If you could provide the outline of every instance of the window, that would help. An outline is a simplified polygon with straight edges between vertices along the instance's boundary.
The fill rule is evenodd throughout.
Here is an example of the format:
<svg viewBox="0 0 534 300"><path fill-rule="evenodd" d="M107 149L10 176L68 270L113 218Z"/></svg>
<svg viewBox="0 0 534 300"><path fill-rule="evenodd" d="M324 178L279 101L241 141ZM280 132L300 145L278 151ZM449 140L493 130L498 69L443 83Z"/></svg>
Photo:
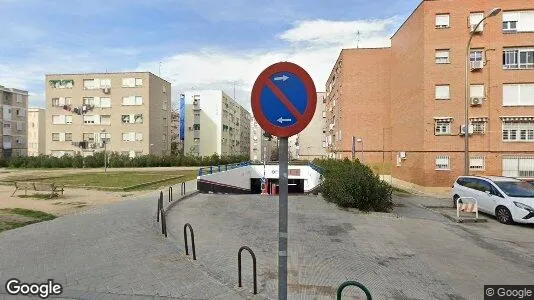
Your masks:
<svg viewBox="0 0 534 300"><path fill-rule="evenodd" d="M534 69L534 48L508 48L503 51L503 69Z"/></svg>
<svg viewBox="0 0 534 300"><path fill-rule="evenodd" d="M503 32L507 33L524 32L534 32L534 10L527 10L525 11L506 11L502 13L503 23Z"/></svg>
<svg viewBox="0 0 534 300"><path fill-rule="evenodd" d="M72 115L66 115L65 118L65 123L68 124L72 124Z"/></svg>
<svg viewBox="0 0 534 300"><path fill-rule="evenodd" d="M519 141L528 142L534 142L534 121L508 121L504 120L502 127L502 140L506 142L515 142Z"/></svg>
<svg viewBox="0 0 534 300"><path fill-rule="evenodd" d="M485 89L483 84L477 84L475 85L470 85L470 97L473 98L485 98Z"/></svg>
<svg viewBox="0 0 534 300"><path fill-rule="evenodd" d="M65 133L65 141L72 141L72 133Z"/></svg>
<svg viewBox="0 0 534 300"><path fill-rule="evenodd" d="M25 110L23 109L18 109L17 107L16 112L16 116L22 117L25 116Z"/></svg>
<svg viewBox="0 0 534 300"><path fill-rule="evenodd" d="M83 100L83 105L91 105L91 106L95 104L95 100L94 97L84 97Z"/></svg>
<svg viewBox="0 0 534 300"><path fill-rule="evenodd" d="M438 14L436 15L435 26L437 28L448 28L449 26L450 19L450 15L448 14Z"/></svg>
<svg viewBox="0 0 534 300"><path fill-rule="evenodd" d="M110 88L111 86L111 79L100 79L100 87L103 88Z"/></svg>
<svg viewBox="0 0 534 300"><path fill-rule="evenodd" d="M470 13L469 21L470 23L471 31L475 31L475 27L484 17L484 13L482 12L478 12L474 13ZM476 30L476 32L480 32L484 30L483 29L484 24L482 21Z"/></svg>
<svg viewBox="0 0 534 300"><path fill-rule="evenodd" d="M131 123L130 118L131 120L131 115L122 115L121 118L122 123Z"/></svg>
<svg viewBox="0 0 534 300"><path fill-rule="evenodd" d="M59 141L60 139L60 134L58 133L52 133L52 141Z"/></svg>
<svg viewBox="0 0 534 300"><path fill-rule="evenodd" d="M57 107L60 106L59 103L59 98L52 98L52 105L53 107Z"/></svg>
<svg viewBox="0 0 534 300"><path fill-rule="evenodd" d="M193 124L193 130L200 130L200 124Z"/></svg>
<svg viewBox="0 0 534 300"><path fill-rule="evenodd" d="M110 108L111 106L111 102L110 98L106 97L102 97L104 98L100 98L100 107L103 108Z"/></svg>
<svg viewBox="0 0 534 300"><path fill-rule="evenodd" d="M143 85L143 80L140 78L123 78L122 81L122 87L139 87Z"/></svg>
<svg viewBox="0 0 534 300"><path fill-rule="evenodd" d="M142 141L143 138L142 133L130 132L125 132L127 133L122 133L122 140L127 142L138 141Z"/></svg>
<svg viewBox="0 0 534 300"><path fill-rule="evenodd" d="M450 63L450 59L449 54L450 54L450 50L446 49L447 50L436 50L435 55L435 63L438 64L446 64Z"/></svg>
<svg viewBox="0 0 534 300"><path fill-rule="evenodd" d="M135 114L134 117L134 123L138 124L142 124L143 122L143 115L141 114Z"/></svg>
<svg viewBox="0 0 534 300"><path fill-rule="evenodd" d="M510 177L534 177L534 156L503 156L502 161L502 175Z"/></svg>
<svg viewBox="0 0 534 300"><path fill-rule="evenodd" d="M54 80L49 80L49 83L52 88L58 88L62 89L67 88L73 88L74 84L74 80L68 79L69 80L64 80L52 79Z"/></svg>
<svg viewBox="0 0 534 300"><path fill-rule="evenodd" d="M470 61L472 62L476 62L483 61L483 51L481 50L472 50L470 53Z"/></svg>
<svg viewBox="0 0 534 300"><path fill-rule="evenodd" d="M131 96L127 97L123 97L122 101L122 105L128 106L133 105L141 105L143 104L143 100L141 96Z"/></svg>
<svg viewBox="0 0 534 300"><path fill-rule="evenodd" d="M470 164L469 166L470 170L478 170L480 171L485 170L485 157L483 156L471 156L470 159Z"/></svg>
<svg viewBox="0 0 534 300"><path fill-rule="evenodd" d="M436 119L435 122L435 135L450 135L451 133L451 123L452 119Z"/></svg>
<svg viewBox="0 0 534 300"><path fill-rule="evenodd" d="M95 79L84 79L83 82L83 88L86 89L94 89L98 88L96 84Z"/></svg>
<svg viewBox="0 0 534 300"><path fill-rule="evenodd" d="M472 128L472 130L474 134L485 134L485 132L487 121L483 120L474 120L471 122Z"/></svg>
<svg viewBox="0 0 534 300"><path fill-rule="evenodd" d="M96 120L98 116L90 115L85 115L84 117L83 115L83 120L84 124L93 124L97 123Z"/></svg>
<svg viewBox="0 0 534 300"><path fill-rule="evenodd" d="M66 115L53 115L52 118L52 124L65 124L66 119L65 116Z"/></svg>
<svg viewBox="0 0 534 300"><path fill-rule="evenodd" d="M442 156L437 156L435 160L435 170L450 170L450 157L446 155L440 155Z"/></svg>
<svg viewBox="0 0 534 300"><path fill-rule="evenodd" d="M449 100L450 98L450 86L448 85L436 85L435 88L435 98L439 100Z"/></svg>
<svg viewBox="0 0 534 300"><path fill-rule="evenodd" d="M94 140L94 133L83 133L83 141L92 142L94 142L95 138Z"/></svg>
<svg viewBox="0 0 534 300"><path fill-rule="evenodd" d="M100 124L103 125L111 125L111 116L109 115L101 115L100 118ZM96 117L98 117L97 115Z"/></svg>
<svg viewBox="0 0 534 300"><path fill-rule="evenodd" d="M534 84L503 84L503 106L534 106Z"/></svg>
<svg viewBox="0 0 534 300"><path fill-rule="evenodd" d="M24 127L22 122L17 122L16 124L16 128L18 131L22 131L24 128Z"/></svg>

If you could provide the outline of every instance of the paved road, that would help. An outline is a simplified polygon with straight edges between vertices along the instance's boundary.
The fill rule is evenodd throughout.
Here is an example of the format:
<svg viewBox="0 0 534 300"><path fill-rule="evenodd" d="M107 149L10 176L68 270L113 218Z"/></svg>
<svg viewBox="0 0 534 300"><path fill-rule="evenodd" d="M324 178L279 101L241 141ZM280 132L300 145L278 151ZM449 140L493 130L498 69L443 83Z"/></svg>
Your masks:
<svg viewBox="0 0 534 300"><path fill-rule="evenodd" d="M221 299L235 299L240 297L236 292L219 283L211 278L186 257L180 247L170 242L155 232L152 219L155 213L157 193L137 199L95 208L80 215L62 217L49 222L35 224L0 234L0 299L14 299L6 294L4 283L10 278L16 277L25 282L45 282L50 278L63 285L65 299L148 299L162 298L203 299L207 297ZM180 190L178 185L174 190Z"/></svg>
<svg viewBox="0 0 534 300"><path fill-rule="evenodd" d="M359 214L355 212L341 210L317 197L300 196L289 198L289 290L291 299L333 299L337 286L346 280L357 280L366 285L372 292L375 299L483 299L483 284L531 284L534 280L533 266L534 256L524 252L510 255L511 248L504 244L486 243L485 235L488 231L475 233L482 228L471 228L453 223L438 214L417 206L417 201L396 198L397 202L405 203L398 218L395 214ZM237 249L246 244L254 250L258 258L259 293L266 298L276 299L277 289L277 198L252 195L241 196L231 195L199 195L179 203L170 213L169 222L170 230L177 242L182 243L182 225L187 222L193 225L195 232L198 260L210 275L229 286L235 286L237 279ZM523 240L530 243L534 242L533 228L509 227L508 230L516 232L514 238L521 236ZM250 259L244 255L244 291L252 290ZM351 289L347 294L355 297L357 293Z"/></svg>

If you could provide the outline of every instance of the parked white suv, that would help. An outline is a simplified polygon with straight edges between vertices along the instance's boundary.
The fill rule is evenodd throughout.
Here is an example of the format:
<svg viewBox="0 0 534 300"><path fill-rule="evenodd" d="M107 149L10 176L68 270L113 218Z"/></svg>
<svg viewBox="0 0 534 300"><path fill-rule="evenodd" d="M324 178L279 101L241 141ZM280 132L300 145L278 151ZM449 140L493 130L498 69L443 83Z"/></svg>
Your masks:
<svg viewBox="0 0 534 300"><path fill-rule="evenodd" d="M478 203L478 210L496 216L499 222L506 224L519 223L529 223L534 224L534 186L527 182L518 179L506 177L482 176L460 176L454 183L452 187L452 196L455 207L459 197L472 197L476 199Z"/></svg>

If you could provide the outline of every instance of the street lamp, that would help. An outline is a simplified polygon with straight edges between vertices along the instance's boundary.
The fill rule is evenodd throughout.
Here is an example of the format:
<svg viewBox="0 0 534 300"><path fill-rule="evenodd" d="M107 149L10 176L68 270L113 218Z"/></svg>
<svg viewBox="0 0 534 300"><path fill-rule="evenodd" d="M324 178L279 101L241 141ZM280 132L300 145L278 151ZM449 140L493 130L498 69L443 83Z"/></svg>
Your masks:
<svg viewBox="0 0 534 300"><path fill-rule="evenodd" d="M469 175L469 119L469 103L470 85L469 81L470 63L470 47L472 39L474 34L478 28L485 20L489 18L497 15L501 12L501 8L493 8L482 20L478 22L474 29L470 33L469 38L466 49L466 55L465 78L465 128L464 161L464 175Z"/></svg>
<svg viewBox="0 0 534 300"><path fill-rule="evenodd" d="M107 140L106 131L107 130L103 129L100 131L103 133L104 137L103 139L101 135L101 140L102 138L104 146L104 161L105 173L107 173L107 151L106 153L107 147Z"/></svg>

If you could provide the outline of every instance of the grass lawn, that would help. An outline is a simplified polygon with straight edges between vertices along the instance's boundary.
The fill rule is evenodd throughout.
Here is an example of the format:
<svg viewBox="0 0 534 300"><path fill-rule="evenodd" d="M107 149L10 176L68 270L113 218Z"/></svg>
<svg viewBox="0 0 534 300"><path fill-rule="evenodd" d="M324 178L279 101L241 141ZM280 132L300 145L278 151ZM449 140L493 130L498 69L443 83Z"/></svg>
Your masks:
<svg viewBox="0 0 534 300"><path fill-rule="evenodd" d="M94 187L102 189L123 189L127 187L154 181L163 180L163 182L128 190L152 189L194 179L197 177L197 170L191 170L189 171L131 171L115 172L81 173L77 174L61 175L51 178L49 176L42 178L37 176L33 177L18 178L14 177L8 177L5 181L29 181L52 182L59 184L63 184L67 186L86 187ZM183 177L175 178L179 176Z"/></svg>
<svg viewBox="0 0 534 300"><path fill-rule="evenodd" d="M54 219L56 217L50 214L39 211L32 210L19 208L12 208L10 209L0 209L0 232L24 226L31 224Z"/></svg>

